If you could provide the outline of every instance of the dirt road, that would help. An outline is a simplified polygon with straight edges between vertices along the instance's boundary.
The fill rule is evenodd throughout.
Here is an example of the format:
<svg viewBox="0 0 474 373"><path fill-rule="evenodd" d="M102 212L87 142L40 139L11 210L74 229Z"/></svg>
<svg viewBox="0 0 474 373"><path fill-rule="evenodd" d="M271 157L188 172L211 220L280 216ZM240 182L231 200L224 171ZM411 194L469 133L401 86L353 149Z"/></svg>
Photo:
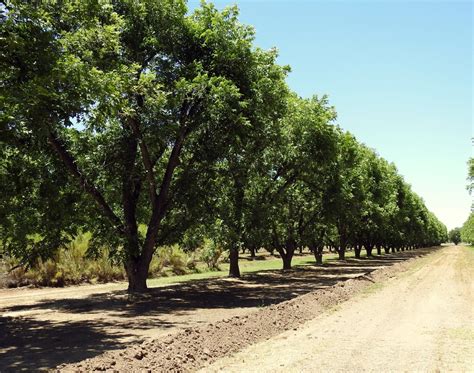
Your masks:
<svg viewBox="0 0 474 373"><path fill-rule="evenodd" d="M420 259L411 269L382 284L376 284L362 295L342 304L339 308L308 322L296 330L286 332L266 341L251 346L232 356L223 358L202 370L206 372L224 371L229 372L303 372L313 371L336 372L374 371L381 372L445 371L468 372L474 371L474 313L473 282L474 252L467 247L452 246Z"/></svg>

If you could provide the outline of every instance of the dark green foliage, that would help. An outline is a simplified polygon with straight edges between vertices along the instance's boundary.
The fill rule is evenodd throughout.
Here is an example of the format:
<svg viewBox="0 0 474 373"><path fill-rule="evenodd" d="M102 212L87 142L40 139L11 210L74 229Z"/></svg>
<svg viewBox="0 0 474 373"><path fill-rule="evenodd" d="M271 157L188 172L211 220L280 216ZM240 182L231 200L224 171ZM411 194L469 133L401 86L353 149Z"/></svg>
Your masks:
<svg viewBox="0 0 474 373"><path fill-rule="evenodd" d="M471 212L471 213L469 217L463 225L461 229L461 241L470 244L474 244L474 212Z"/></svg>
<svg viewBox="0 0 474 373"><path fill-rule="evenodd" d="M461 242L461 228L455 228L450 231L449 232L448 237L449 235L449 240L455 244L456 245Z"/></svg>
<svg viewBox="0 0 474 373"><path fill-rule="evenodd" d="M55 252L72 241L81 231L92 235L87 255L98 257L105 247L111 259L123 263L129 282L129 291L144 291L151 261L158 247L180 244L191 252L210 238L217 247L230 250L231 275L239 276L238 253L240 248L277 250L287 269L296 248L310 247L319 261L324 246L334 246L342 260L347 247L366 248L368 255L375 246L396 249L438 244L447 238L446 229L397 173L396 169L335 125L336 113L325 98L302 99L291 93L284 80L290 68L276 65L276 50L264 51L254 47L254 29L239 23L235 6L219 12L212 4L204 3L188 16L185 1L175 0L48 2L32 3L15 0L4 2L0 9L0 189L0 250L30 266L54 256Z"/></svg>

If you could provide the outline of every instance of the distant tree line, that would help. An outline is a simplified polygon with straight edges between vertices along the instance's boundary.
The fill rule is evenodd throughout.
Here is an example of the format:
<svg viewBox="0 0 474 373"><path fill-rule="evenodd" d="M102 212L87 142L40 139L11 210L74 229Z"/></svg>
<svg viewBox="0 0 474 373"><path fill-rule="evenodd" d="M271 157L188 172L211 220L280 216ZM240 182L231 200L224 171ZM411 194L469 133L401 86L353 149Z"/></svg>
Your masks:
<svg viewBox="0 0 474 373"><path fill-rule="evenodd" d="M343 260L347 249L353 248L357 258L363 249L369 255L435 245L447 240L447 230L411 189L392 165L335 124L336 112L325 96L304 99L291 92L284 80L290 68L276 64L277 52L254 47L254 29L239 23L235 6L221 11L206 2L189 15L184 0L132 0L60 2L27 2L15 0L0 4L0 150L0 239L4 253L21 259L26 264L49 256L81 232L92 232L91 255L106 246L115 260L120 260L126 269L130 292L144 292L151 258L160 246L178 243L190 251L199 246L206 237L229 251L230 276L239 276L239 250L278 252L287 270L297 249L310 248L317 263L322 263L323 247L333 248Z"/></svg>
<svg viewBox="0 0 474 373"><path fill-rule="evenodd" d="M471 214L463 225L460 229L460 241L470 244L474 244L474 204L471 208ZM474 190L474 158L470 158L468 162L468 184L467 189L471 195Z"/></svg>

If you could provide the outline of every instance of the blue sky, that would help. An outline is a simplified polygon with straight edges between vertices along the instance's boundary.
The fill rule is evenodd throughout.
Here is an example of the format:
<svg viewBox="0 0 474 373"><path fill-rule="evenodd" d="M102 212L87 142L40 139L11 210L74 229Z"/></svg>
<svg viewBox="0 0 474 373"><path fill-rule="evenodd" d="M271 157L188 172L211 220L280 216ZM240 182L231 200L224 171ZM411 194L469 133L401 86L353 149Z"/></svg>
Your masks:
<svg viewBox="0 0 474 373"><path fill-rule="evenodd" d="M241 22L256 27L256 45L265 48L277 47L280 53L279 63L291 65L292 71L287 81L293 91L304 97L327 94L338 113L338 125L352 133L362 142L373 148L384 158L395 163L406 180L425 201L427 206L450 228L462 225L469 215L472 200L466 190L467 161L471 154L473 103L472 89L473 7L472 2L438 1L283 1L246 0L236 1L219 0L213 2L220 8L234 4L239 5ZM190 8L195 7L199 1L189 1Z"/></svg>

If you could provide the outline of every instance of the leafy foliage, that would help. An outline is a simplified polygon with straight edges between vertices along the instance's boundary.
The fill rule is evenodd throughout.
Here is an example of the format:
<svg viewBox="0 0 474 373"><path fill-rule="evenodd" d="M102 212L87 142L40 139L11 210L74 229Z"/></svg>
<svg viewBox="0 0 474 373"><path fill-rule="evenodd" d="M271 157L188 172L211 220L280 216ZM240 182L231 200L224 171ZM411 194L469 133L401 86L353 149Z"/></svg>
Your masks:
<svg viewBox="0 0 474 373"><path fill-rule="evenodd" d="M452 242L456 245L461 242L461 228L455 228L448 232L449 240Z"/></svg>
<svg viewBox="0 0 474 373"><path fill-rule="evenodd" d="M107 257L124 265L131 292L146 290L146 279L150 271L170 263L176 273L185 271L187 260L175 245L180 244L189 252L206 246L209 266L216 267L221 249L229 251L230 275L239 276L238 253L241 248L277 250L288 269L296 248L309 247L320 263L323 246L332 246L343 260L346 247L365 248L370 256L374 247L395 250L438 244L447 238L446 229L397 173L396 168L335 125L336 112L325 96L303 99L290 92L284 80L290 68L276 64L277 53L274 49L267 51L254 47L254 29L238 22L238 9L232 6L221 11L205 1L190 15L183 0L52 2L33 3L11 0L0 7L0 108L0 189L0 240L3 252L29 266L52 259L82 232L91 232L87 255L103 259L102 249L107 248Z"/></svg>
<svg viewBox="0 0 474 373"><path fill-rule="evenodd" d="M471 213L469 217L463 225L461 229L461 241L470 244L474 244L474 212L471 212Z"/></svg>

